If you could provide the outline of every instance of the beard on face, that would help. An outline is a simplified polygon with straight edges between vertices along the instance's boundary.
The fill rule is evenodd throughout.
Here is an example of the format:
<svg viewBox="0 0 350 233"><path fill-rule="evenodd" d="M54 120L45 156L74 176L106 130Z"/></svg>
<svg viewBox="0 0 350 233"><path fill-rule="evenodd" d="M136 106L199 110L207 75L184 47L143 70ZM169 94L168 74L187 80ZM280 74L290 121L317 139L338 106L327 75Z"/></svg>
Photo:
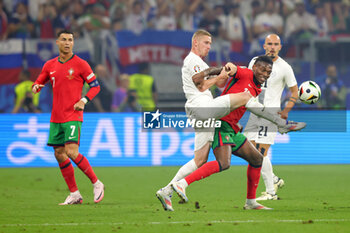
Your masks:
<svg viewBox="0 0 350 233"><path fill-rule="evenodd" d="M276 57L273 53L270 53L266 55L268 56L272 59L274 59Z"/></svg>

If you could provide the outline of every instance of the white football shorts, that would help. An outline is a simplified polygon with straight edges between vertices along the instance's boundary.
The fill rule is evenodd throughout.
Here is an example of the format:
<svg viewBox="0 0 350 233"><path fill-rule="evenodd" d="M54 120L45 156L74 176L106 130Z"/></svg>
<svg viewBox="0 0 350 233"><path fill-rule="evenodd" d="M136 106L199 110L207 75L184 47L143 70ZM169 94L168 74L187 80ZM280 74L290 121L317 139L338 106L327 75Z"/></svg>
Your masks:
<svg viewBox="0 0 350 233"><path fill-rule="evenodd" d="M269 121L259 117L251 113L248 121L244 129L244 134L247 138L247 139L251 141L255 141L256 143L267 144L273 145L278 129L277 125L276 125Z"/></svg>
<svg viewBox="0 0 350 233"><path fill-rule="evenodd" d="M230 100L229 95L225 95L214 98L215 99L203 95L202 98L197 98L194 100L186 103L185 107L187 115L192 117L190 119L203 120L211 119L213 118L217 120L230 113ZM200 149L208 142L212 142L215 130L214 128L209 129L209 128L203 129L205 128L195 128L195 151Z"/></svg>

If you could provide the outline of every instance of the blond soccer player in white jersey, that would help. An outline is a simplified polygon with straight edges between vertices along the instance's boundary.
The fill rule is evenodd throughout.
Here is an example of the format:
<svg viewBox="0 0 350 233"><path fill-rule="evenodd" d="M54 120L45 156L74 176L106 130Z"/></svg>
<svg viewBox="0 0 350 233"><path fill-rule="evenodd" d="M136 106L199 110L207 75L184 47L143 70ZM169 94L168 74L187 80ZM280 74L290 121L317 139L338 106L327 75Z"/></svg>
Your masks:
<svg viewBox="0 0 350 233"><path fill-rule="evenodd" d="M211 47L212 39L211 34L204 30L197 30L192 37L192 45L191 50L184 60L182 71L182 75L183 89L187 100L185 106L187 115L197 120L218 119L228 114L233 110L244 105L250 111L277 124L280 132L288 132L292 130L299 130L305 127L305 123L299 122L288 122L280 117L277 113L273 114L265 110L264 106L258 102L257 98L253 97L249 92L243 92L221 96L214 98L208 89L214 85L222 87L226 84L228 77L236 72L236 66L232 63L228 63L223 67L209 67L203 60L208 54ZM174 178L167 185L156 192L157 197L163 206L164 210L173 211L171 200L173 190L170 184L185 177L207 162L210 148L210 142L213 140L214 130L195 128L194 158L180 168Z"/></svg>
<svg viewBox="0 0 350 233"><path fill-rule="evenodd" d="M298 88L296 79L292 67L278 55L282 47L280 37L275 34L271 34L266 37L263 47L265 51L265 54L271 57L273 61L273 67L272 72L269 78L262 86L262 93L258 96L259 102L279 114L283 119L287 119L289 111L293 108L298 97ZM284 181L278 177L274 175L271 162L267 154L270 147L274 142L278 129L275 125L251 113L248 122L244 130L246 136L264 156L264 159L261 172L266 188L266 192L263 192L261 196L256 199L259 200L277 200L278 198L276 193L278 188L280 188L284 185ZM288 87L291 93L291 97L282 111L281 110L281 96L283 91L286 86ZM248 67L251 68L256 58L253 58Z"/></svg>

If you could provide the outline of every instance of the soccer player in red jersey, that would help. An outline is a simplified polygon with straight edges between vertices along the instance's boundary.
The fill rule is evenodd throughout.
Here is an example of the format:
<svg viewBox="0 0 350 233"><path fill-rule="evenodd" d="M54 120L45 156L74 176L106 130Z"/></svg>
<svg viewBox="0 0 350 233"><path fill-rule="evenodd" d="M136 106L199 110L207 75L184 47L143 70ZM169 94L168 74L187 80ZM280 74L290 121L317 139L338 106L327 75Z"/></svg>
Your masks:
<svg viewBox="0 0 350 233"><path fill-rule="evenodd" d="M91 68L87 62L73 53L74 38L72 32L65 30L59 32L56 42L59 50L59 56L50 60L45 63L39 76L32 86L33 93L39 92L49 80L51 84L53 92L53 103L50 124L50 132L48 141L48 145L53 147L56 160L58 161L61 172L70 191L70 195L59 205L81 204L83 199L78 189L75 179L73 166L71 160L80 168L91 181L93 185L94 201L96 203L100 202L104 196L104 185L96 176L86 157L79 153L80 131L83 119L83 111L86 103L93 99L97 95L100 90L99 84ZM89 83L90 89L85 97L81 98L82 89L85 82Z"/></svg>
<svg viewBox="0 0 350 233"><path fill-rule="evenodd" d="M245 106L241 106L219 120L221 120L221 127L215 129L214 139L212 146L216 160L206 163L195 171L183 179L172 184L173 188L184 202L188 201L185 191L186 187L195 181L203 179L215 173L228 169L230 167L231 153L244 159L249 163L247 173L248 180L247 183L247 200L244 209L270 209L256 202L256 191L259 181L261 168L263 160L263 156L244 135L240 133L241 127L237 124L247 109ZM222 95L233 93L248 92L255 97L261 92L261 84L267 80L272 70L273 63L270 57L266 56L261 56L257 58L252 70L236 66L236 70L234 75L227 85Z"/></svg>

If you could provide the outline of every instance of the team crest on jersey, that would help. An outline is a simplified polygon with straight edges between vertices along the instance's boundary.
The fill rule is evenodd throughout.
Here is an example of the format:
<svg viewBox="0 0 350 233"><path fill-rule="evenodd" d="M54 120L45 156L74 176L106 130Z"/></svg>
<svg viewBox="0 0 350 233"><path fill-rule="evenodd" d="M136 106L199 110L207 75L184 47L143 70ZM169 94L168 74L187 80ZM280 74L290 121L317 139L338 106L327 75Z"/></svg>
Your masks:
<svg viewBox="0 0 350 233"><path fill-rule="evenodd" d="M227 134L225 137L226 141L229 141L230 139L230 138Z"/></svg>
<svg viewBox="0 0 350 233"><path fill-rule="evenodd" d="M194 67L194 71L197 73L200 72L200 68L199 65L195 65Z"/></svg>
<svg viewBox="0 0 350 233"><path fill-rule="evenodd" d="M71 67L68 71L69 75L67 75L67 77L70 81L71 80L74 78L73 73L74 73L74 69L72 68Z"/></svg>

